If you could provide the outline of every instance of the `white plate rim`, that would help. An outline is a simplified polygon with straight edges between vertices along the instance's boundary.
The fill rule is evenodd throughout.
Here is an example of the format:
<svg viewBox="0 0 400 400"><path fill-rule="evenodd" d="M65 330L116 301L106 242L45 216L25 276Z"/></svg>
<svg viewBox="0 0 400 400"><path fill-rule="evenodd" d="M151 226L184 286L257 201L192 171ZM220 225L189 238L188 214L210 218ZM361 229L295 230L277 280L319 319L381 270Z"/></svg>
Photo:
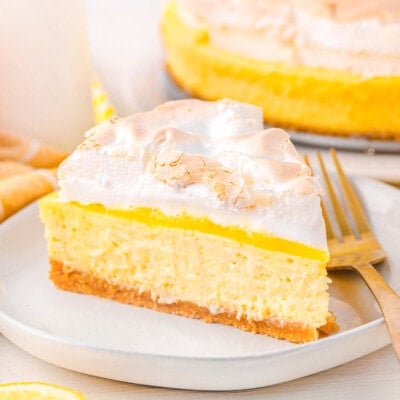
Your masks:
<svg viewBox="0 0 400 400"><path fill-rule="evenodd" d="M59 344L68 344L77 347L88 349L95 351L102 351L118 354L136 356L153 357L169 359L175 359L197 361L244 361L262 359L269 357L273 357L277 355L284 355L302 350L311 347L318 347L321 343L328 346L331 341L336 341L340 338L350 336L384 325L383 317L379 317L374 320L351 329L341 332L336 335L328 336L315 341L297 345L293 347L268 351L263 353L243 356L219 356L211 357L193 356L173 355L152 353L132 351L126 351L87 344L78 342L74 342L64 338L62 338L21 322L7 314L0 307L0 318L23 331L29 332L37 337L48 339Z"/></svg>

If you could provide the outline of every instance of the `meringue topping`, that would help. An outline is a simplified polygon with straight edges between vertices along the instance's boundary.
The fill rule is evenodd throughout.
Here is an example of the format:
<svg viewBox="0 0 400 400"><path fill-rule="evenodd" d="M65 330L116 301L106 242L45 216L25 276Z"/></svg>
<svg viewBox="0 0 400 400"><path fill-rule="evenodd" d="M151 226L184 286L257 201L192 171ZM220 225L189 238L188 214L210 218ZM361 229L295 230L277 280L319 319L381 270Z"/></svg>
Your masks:
<svg viewBox="0 0 400 400"><path fill-rule="evenodd" d="M237 1L227 0L214 1L210 0L175 0L179 5L179 14L185 23L196 28L203 28L207 30L211 44L230 52L263 61L283 62L291 65L333 69L351 72L366 77L400 75L400 2L396 0L355 1L343 0L241 0Z"/></svg>
<svg viewBox="0 0 400 400"><path fill-rule="evenodd" d="M77 201L84 204L99 203L107 207L126 209L138 207L155 207L170 215L185 212L201 217L206 216L215 222L224 225L238 225L326 249L324 226L321 214L319 194L321 190L318 182L292 144L287 133L280 129L263 129L262 112L258 107L227 100L212 102L196 100L182 100L163 104L152 111L106 122L89 130L86 139L71 156L62 163L59 170L60 200L65 201Z"/></svg>

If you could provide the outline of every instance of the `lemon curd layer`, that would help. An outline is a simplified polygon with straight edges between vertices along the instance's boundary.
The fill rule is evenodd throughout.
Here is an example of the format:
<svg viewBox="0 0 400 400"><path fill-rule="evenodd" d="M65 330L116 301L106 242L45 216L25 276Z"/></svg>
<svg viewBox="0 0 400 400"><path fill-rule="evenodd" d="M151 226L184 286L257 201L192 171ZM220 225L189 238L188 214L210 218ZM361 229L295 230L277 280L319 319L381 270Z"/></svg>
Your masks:
<svg viewBox="0 0 400 400"><path fill-rule="evenodd" d="M215 99L228 97L260 106L263 110L265 120L269 123L304 130L337 135L360 135L372 138L400 140L400 76L387 74L383 76L364 75L336 68L313 67L282 62L261 60L229 51L212 44L208 27L192 23L187 15L183 19L177 3L171 1L162 16L161 29L166 51L167 66L173 78L185 90L203 99ZM375 65L372 60L365 65ZM384 56L377 56L378 61ZM329 50L328 55L334 50Z"/></svg>
<svg viewBox="0 0 400 400"><path fill-rule="evenodd" d="M327 276L325 267L328 255L324 252L300 244L261 234L247 232L240 228L219 226L206 218L200 219L185 215L169 217L156 210L140 208L127 211L111 209L98 205L84 205L60 202L55 194L40 200L40 214L45 226L50 260L62 262L67 270L76 270L125 288L134 288L141 292L150 292L156 302L170 304L178 301L187 301L208 309L215 314L225 312L233 313L236 317L259 321L268 318L299 323L315 330L326 323L328 312Z"/></svg>
<svg viewBox="0 0 400 400"><path fill-rule="evenodd" d="M226 238L251 245L266 250L284 252L289 254L327 263L329 259L329 253L323 250L263 233L250 231L237 226L224 226L216 224L207 217L200 218L184 213L177 215L165 215L161 210L143 207L134 208L130 210L107 208L102 205L98 204L83 205L73 201L69 206L93 213L103 214L130 221L145 224L150 227L155 226L195 231ZM48 207L64 207L67 203L59 202L58 193L53 193L41 201Z"/></svg>

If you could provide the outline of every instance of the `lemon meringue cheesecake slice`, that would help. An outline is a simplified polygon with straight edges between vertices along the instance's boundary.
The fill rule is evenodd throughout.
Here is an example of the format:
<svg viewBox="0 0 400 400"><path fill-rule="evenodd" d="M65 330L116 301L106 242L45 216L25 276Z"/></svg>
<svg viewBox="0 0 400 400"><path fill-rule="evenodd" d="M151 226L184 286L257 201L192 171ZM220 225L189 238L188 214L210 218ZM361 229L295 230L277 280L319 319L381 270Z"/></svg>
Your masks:
<svg viewBox="0 0 400 400"><path fill-rule="evenodd" d="M59 192L40 200L40 216L44 224L51 266L50 277L60 289L104 297L135 305L175 314L233 326L249 331L301 343L317 339L321 332L332 332L336 326L328 309L329 301L326 264L329 259L319 197L320 187L283 130L277 129L262 130L262 110L256 107L230 101L206 102L196 99L166 103L152 111L105 123L92 129L83 143L59 168Z"/></svg>

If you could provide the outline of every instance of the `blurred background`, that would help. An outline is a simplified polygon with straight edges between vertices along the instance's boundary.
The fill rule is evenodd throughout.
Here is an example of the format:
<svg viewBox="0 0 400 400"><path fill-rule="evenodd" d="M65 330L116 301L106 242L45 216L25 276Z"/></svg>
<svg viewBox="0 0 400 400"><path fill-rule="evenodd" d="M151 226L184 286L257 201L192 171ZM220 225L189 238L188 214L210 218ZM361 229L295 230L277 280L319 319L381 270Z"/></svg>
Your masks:
<svg viewBox="0 0 400 400"><path fill-rule="evenodd" d="M84 132L94 124L91 106L91 98L93 94L93 79L97 79L99 102L105 100L110 107L104 117L114 112L120 116L151 109L165 101L184 96L167 77L159 32L159 23L163 0L35 0L35 7L29 7L30 2L26 0L0 0L0 52L3 56L0 65L0 131L28 136L70 152L82 141ZM331 145L343 150L342 160L349 174L365 175L399 185L400 181L400 142L379 143L385 147L383 153L375 154L376 147L370 147L370 142L337 137L334 142L321 135L294 134L292 136L299 146L300 151L311 153L318 147L326 148ZM33 144L31 151L39 145Z"/></svg>
<svg viewBox="0 0 400 400"><path fill-rule="evenodd" d="M88 29L91 57L94 70L101 82L118 114L122 116L135 112L153 108L167 99L168 86L165 77L162 50L158 29L159 19L162 4L162 0L116 0L112 1L104 0L86 0L86 6L88 21Z"/></svg>

